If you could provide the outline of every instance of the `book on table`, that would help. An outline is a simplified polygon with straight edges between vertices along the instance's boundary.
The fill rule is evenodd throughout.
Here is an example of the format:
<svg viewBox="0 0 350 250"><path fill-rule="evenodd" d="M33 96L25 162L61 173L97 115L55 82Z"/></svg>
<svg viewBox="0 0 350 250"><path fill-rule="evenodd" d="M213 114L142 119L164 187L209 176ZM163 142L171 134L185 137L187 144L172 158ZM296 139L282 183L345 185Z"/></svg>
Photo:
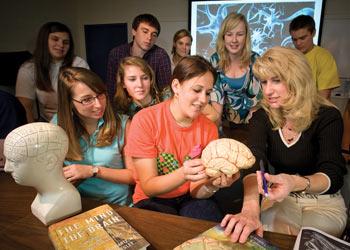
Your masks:
<svg viewBox="0 0 350 250"><path fill-rule="evenodd" d="M239 243L234 243L224 234L224 230L219 224L213 227L202 233L198 236L183 243L175 248L173 250L216 250L221 249L219 250L245 249L250 250L248 249L261 250L278 250L278 248L266 240L254 234L250 235L246 243L243 244Z"/></svg>
<svg viewBox="0 0 350 250"><path fill-rule="evenodd" d="M50 238L56 250L100 249L127 250L135 250L146 249L149 244L144 238L121 217L113 208L106 204L95 208L80 214L64 220L51 225L48 229Z"/></svg>
<svg viewBox="0 0 350 250"><path fill-rule="evenodd" d="M297 237L293 250L297 250L318 249L328 249L345 250L349 250L350 248L350 243L335 237L320 230L312 227L302 227Z"/></svg>

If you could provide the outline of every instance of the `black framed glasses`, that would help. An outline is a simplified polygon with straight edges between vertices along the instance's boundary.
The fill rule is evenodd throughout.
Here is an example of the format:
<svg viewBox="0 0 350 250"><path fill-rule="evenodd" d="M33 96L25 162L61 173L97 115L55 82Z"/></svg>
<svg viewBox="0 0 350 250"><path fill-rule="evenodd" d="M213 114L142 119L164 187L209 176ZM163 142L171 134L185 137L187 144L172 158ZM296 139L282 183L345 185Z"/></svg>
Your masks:
<svg viewBox="0 0 350 250"><path fill-rule="evenodd" d="M95 102L97 98L100 102L101 101L106 99L106 95L105 93L102 93L98 94L94 96L87 96L81 99L82 100L77 100L73 98L72 99L72 100L82 104L83 105L87 106L88 105L93 105L91 104L95 103Z"/></svg>

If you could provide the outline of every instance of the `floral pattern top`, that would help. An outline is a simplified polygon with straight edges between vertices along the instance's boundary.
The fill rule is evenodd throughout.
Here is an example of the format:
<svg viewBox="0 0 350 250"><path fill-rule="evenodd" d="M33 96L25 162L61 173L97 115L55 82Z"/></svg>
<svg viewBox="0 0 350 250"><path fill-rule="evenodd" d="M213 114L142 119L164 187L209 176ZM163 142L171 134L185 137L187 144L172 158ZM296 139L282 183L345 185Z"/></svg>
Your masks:
<svg viewBox="0 0 350 250"><path fill-rule="evenodd" d="M217 67L219 61L219 57L217 53L212 54L210 61L217 70L217 79L210 97L210 102L216 102L223 105L223 119L227 120L236 124L247 123L252 115L252 108L258 105L259 102L262 98L262 91L260 83L253 75L252 66L259 54L252 52L250 64L248 70L244 76L239 78L231 78L225 75L223 71Z"/></svg>

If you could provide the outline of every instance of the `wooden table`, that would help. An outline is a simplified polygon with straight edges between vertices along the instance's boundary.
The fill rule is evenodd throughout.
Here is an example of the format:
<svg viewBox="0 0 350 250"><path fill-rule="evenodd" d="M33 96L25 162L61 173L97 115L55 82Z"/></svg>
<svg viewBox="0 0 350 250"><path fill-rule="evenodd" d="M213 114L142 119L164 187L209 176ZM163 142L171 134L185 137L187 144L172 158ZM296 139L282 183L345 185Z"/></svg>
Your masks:
<svg viewBox="0 0 350 250"><path fill-rule="evenodd" d="M54 249L49 239L47 228L37 218L33 216L30 210L30 205L36 195L36 191L33 188L21 186L15 183L11 176L5 172L0 172L0 249ZM200 220L165 214L135 208L123 207L119 207L113 204L113 208L130 224L151 243L150 249L155 249L164 250L171 249L185 241L194 237L213 226L216 223ZM287 235L265 232L264 237L271 242L282 249L292 249L296 237ZM101 204L93 200L84 198L82 201L84 212Z"/></svg>

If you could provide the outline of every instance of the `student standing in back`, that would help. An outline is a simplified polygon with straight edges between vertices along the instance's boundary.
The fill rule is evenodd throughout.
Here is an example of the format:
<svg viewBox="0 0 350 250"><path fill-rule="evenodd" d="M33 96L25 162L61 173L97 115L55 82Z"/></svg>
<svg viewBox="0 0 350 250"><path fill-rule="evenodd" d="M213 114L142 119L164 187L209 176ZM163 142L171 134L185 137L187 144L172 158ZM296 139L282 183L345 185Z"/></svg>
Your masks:
<svg viewBox="0 0 350 250"><path fill-rule="evenodd" d="M336 63L333 57L329 51L319 46L313 44L313 39L316 30L315 27L315 23L312 17L307 15L301 15L292 20L289 27L289 31L291 35L293 43L296 49L300 50L307 58L312 70L312 75L316 84L318 90L321 95L326 98L330 99L332 89L340 86L340 83Z"/></svg>
<svg viewBox="0 0 350 250"><path fill-rule="evenodd" d="M150 14L141 14L134 18L132 25L132 29L133 41L130 43L121 45L111 50L108 57L107 74L107 91L111 100L113 100L116 88L116 75L121 59L128 56L136 56L142 58L147 61L155 73L157 87L161 90L170 83L171 73L171 66L170 59L166 51L155 44L160 33L161 28L157 18Z"/></svg>
<svg viewBox="0 0 350 250"><path fill-rule="evenodd" d="M189 55L192 43L192 37L189 31L185 29L182 29L177 31L174 35L173 40L173 44L171 54L172 54L171 65L172 71L173 71L176 65L182 57Z"/></svg>
<svg viewBox="0 0 350 250"><path fill-rule="evenodd" d="M211 57L211 61L214 67L216 67L218 76L213 91L210 96L211 104L214 109L214 120L218 120L218 124L222 122L222 126L224 130L224 134L229 137L234 136L234 129L238 127L245 129L244 124L248 122L262 97L260 84L254 76L252 69L254 62L259 55L251 50L250 34L248 24L244 15L237 13L230 13L224 20L221 25L217 40L216 51Z"/></svg>
<svg viewBox="0 0 350 250"><path fill-rule="evenodd" d="M74 44L72 35L70 29L64 24L56 22L47 22L40 29L37 38L33 58L22 65L19 70L16 83L16 96L25 108L28 122L34 122L35 120L44 121L50 121L54 113L57 113L57 81L60 68L66 66L71 66L89 68L86 62L81 58L74 55ZM39 104L38 117L35 117L35 108L37 102Z"/></svg>

